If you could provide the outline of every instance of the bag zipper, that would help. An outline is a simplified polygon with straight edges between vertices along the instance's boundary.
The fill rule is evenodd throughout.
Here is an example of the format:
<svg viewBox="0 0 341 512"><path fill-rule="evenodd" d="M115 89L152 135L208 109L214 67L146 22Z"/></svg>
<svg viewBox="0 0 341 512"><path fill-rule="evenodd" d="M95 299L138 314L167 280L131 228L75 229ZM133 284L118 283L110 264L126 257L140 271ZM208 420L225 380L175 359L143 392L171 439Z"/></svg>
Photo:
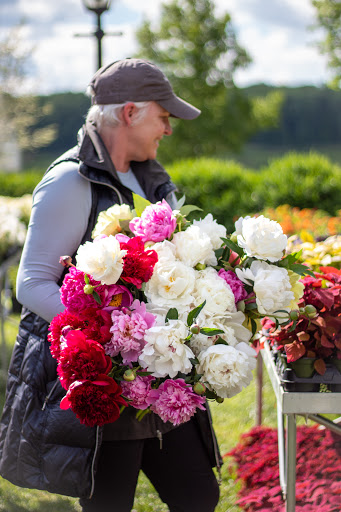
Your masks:
<svg viewBox="0 0 341 512"><path fill-rule="evenodd" d="M57 379L52 388L48 394L45 398L43 405L41 409L43 411L44 411L50 398L54 391L57 385L58 385L59 379Z"/></svg>

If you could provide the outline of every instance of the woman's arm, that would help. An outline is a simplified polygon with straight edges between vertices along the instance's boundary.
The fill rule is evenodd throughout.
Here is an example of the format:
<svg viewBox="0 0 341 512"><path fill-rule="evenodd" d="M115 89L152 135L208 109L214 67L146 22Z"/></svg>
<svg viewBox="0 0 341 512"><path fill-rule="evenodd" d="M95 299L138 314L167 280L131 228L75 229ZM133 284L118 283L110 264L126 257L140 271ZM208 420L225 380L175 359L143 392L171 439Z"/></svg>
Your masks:
<svg viewBox="0 0 341 512"><path fill-rule="evenodd" d="M63 267L59 262L60 255L73 254L79 246L87 227L91 208L91 185L77 173L78 164L71 162L64 162L57 165L45 175L34 191L32 211L26 239L19 267L17 281L17 298L20 303L49 322L56 315L65 309L60 300L59 287L57 283L63 271Z"/></svg>

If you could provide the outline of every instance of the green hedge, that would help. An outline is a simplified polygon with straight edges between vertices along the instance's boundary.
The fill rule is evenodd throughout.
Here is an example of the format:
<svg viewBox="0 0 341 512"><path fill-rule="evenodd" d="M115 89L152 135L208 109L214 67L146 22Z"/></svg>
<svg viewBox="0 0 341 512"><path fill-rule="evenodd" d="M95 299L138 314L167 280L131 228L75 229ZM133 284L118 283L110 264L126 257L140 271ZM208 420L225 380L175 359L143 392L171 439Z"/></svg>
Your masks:
<svg viewBox="0 0 341 512"><path fill-rule="evenodd" d="M38 183L42 177L42 173L37 171L29 171L31 172L9 173L0 173L0 195L4 196L15 197L20 197L25 194L31 194Z"/></svg>
<svg viewBox="0 0 341 512"><path fill-rule="evenodd" d="M185 194L187 204L195 204L201 207L205 213L210 212L231 231L236 218L261 211L266 207L276 207L282 204L287 204L301 208L318 208L334 216L341 207L341 168L320 154L314 153L303 154L289 153L282 158L274 160L266 168L256 171L246 169L232 161L221 161L212 159L184 160L178 162L167 168L178 187L180 194Z"/></svg>
<svg viewBox="0 0 341 512"><path fill-rule="evenodd" d="M334 216L341 207L341 167L333 163L327 158L317 153L306 154L290 153L279 159L274 160L265 168L256 171L248 169L235 162L204 158L178 161L167 168L178 188L180 195L186 194L186 204L194 204L202 208L205 214L210 212L231 231L236 218L261 211L267 207L276 207L282 204L287 204L301 208L318 208ZM26 193L31 193L41 178L41 173L32 171L27 173L11 174L0 174L0 187L1 195L20 196Z"/></svg>

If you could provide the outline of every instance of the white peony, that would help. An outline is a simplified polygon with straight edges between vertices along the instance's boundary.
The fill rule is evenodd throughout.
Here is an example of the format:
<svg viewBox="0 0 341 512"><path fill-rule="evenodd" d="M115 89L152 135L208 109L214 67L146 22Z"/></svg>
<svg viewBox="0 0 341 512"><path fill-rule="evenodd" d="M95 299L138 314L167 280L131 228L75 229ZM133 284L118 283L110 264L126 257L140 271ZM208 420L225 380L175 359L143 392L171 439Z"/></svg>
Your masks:
<svg viewBox="0 0 341 512"><path fill-rule="evenodd" d="M197 226L192 225L184 231L178 232L174 234L172 241L176 248L176 255L182 262L191 267L195 267L199 263L209 265L217 265L217 260L213 248L210 237Z"/></svg>
<svg viewBox="0 0 341 512"><path fill-rule="evenodd" d="M278 261L282 258L287 245L287 236L283 234L280 224L261 215L258 217L253 217L239 218L235 225L236 227L237 241L238 245L243 248L247 255L263 260L268 260L272 262Z"/></svg>
<svg viewBox="0 0 341 512"><path fill-rule="evenodd" d="M197 367L197 373L203 374L201 380L206 384L209 389L213 391L219 396L223 398L229 398L240 392L242 388L248 386L253 378L252 371L256 367L256 362L255 358L256 352L243 342L235 347L223 345L215 345L200 353L198 357L199 363Z"/></svg>
<svg viewBox="0 0 341 512"><path fill-rule="evenodd" d="M146 284L144 292L149 302L157 304L160 306L179 307L189 306L193 299L192 293L194 288L195 280L195 272L193 268L187 266L179 261L169 261L162 259L155 265L153 274L151 278Z"/></svg>
<svg viewBox="0 0 341 512"><path fill-rule="evenodd" d="M120 277L123 269L123 259L127 252L126 250L120 250L120 244L114 236L110 236L97 239L93 242L87 242L79 247L76 256L77 268L87 274L92 275L95 280L99 281L103 284L111 285L116 283Z"/></svg>
<svg viewBox="0 0 341 512"><path fill-rule="evenodd" d="M201 304L206 299L205 309L205 313L217 314L226 312L227 311L236 311L234 294L228 284L222 279L218 275L215 269L209 267L201 271L195 271L196 279L193 295L194 299L194 304L197 305Z"/></svg>
<svg viewBox="0 0 341 512"><path fill-rule="evenodd" d="M249 269L236 269L237 276L244 282L249 284L253 282L253 288L256 295L256 302L259 313L263 315L272 315L275 311L284 309L290 311L290 304L295 298L292 288L289 275L286 269L269 264L265 262L257 261L253 261Z"/></svg>
<svg viewBox="0 0 341 512"><path fill-rule="evenodd" d="M158 261L165 260L169 262L177 260L175 255L176 249L173 243L167 240L164 240L164 241L156 243L150 246L152 247L150 248L156 251L158 256Z"/></svg>
<svg viewBox="0 0 341 512"><path fill-rule="evenodd" d="M214 250L218 249L222 246L222 242L221 238L226 238L226 228L222 225L217 223L217 221L213 218L212 214L208 214L204 219L200 219L199 221L195 220L193 221L193 225L199 227L201 231L205 232L209 237Z"/></svg>
<svg viewBox="0 0 341 512"><path fill-rule="evenodd" d="M192 364L190 360L194 355L192 351L184 342L188 334L188 329L184 322L177 320L169 320L167 324L154 326L147 330L144 337L146 344L139 358L139 362L143 368L151 372L156 377L169 377L174 378L178 372L188 374L192 368Z"/></svg>
<svg viewBox="0 0 341 512"><path fill-rule="evenodd" d="M122 229L127 230L129 222L135 216L129 205L124 204L120 205L116 204L104 211L100 212L97 222L92 233L92 238L102 235L114 235L122 231Z"/></svg>
<svg viewBox="0 0 341 512"><path fill-rule="evenodd" d="M202 351L214 344L216 340L220 337L230 345L234 347L241 342L248 342L251 337L251 331L242 325L245 320L245 315L241 312L219 314L215 315L213 314L205 315L205 307L197 317L197 324L201 327L213 328L225 331L221 334L210 337L202 334L194 335L190 341L190 345L195 354L197 355Z"/></svg>

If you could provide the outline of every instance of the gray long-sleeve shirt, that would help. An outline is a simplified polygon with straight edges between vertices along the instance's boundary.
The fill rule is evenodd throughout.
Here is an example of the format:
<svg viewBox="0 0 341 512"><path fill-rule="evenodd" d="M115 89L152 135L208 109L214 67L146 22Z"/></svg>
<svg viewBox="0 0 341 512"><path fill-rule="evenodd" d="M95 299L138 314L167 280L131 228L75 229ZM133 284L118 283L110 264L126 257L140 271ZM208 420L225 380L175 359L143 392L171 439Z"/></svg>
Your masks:
<svg viewBox="0 0 341 512"><path fill-rule="evenodd" d="M73 255L81 243L83 235L86 230L91 209L91 184L75 171L74 164L63 162L51 169L43 178L34 191L32 211L26 239L19 267L17 282L17 298L20 303L49 322L65 308L61 302L58 281L63 271L63 267L59 262L60 255ZM145 195L131 171L125 174L118 173L123 184L140 195Z"/></svg>

